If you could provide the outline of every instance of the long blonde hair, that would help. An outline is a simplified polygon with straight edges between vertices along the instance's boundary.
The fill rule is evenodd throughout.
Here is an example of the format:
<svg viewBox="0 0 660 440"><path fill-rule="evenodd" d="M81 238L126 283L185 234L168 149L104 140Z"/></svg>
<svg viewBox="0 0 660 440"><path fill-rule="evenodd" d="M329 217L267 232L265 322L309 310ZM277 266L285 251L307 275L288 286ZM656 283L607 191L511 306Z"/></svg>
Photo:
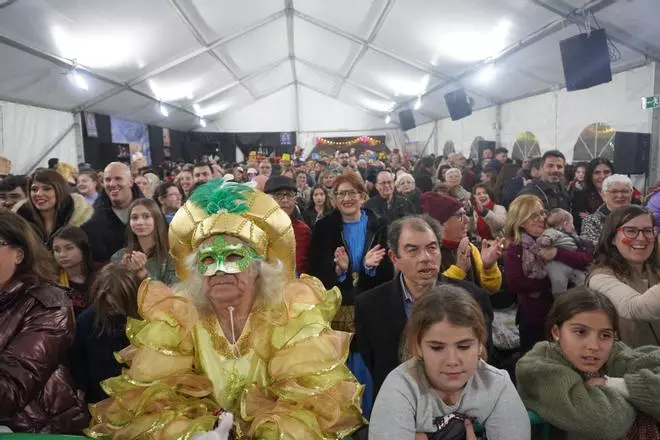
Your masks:
<svg viewBox="0 0 660 440"><path fill-rule="evenodd" d="M508 211L505 225L503 231L505 238L512 244L520 244L522 240L522 225L534 215L538 206L544 207L541 199L534 195L520 195L511 204Z"/></svg>

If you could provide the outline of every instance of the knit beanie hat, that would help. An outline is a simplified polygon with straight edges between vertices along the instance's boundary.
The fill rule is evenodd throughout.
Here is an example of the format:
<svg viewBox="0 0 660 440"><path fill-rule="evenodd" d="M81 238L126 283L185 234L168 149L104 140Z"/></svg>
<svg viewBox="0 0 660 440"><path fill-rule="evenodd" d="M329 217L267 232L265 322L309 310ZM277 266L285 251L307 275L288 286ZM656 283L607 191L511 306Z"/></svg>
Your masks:
<svg viewBox="0 0 660 440"><path fill-rule="evenodd" d="M463 205L453 197L446 196L435 192L425 192L420 197L420 204L423 212L443 224L453 216L457 211L463 207Z"/></svg>

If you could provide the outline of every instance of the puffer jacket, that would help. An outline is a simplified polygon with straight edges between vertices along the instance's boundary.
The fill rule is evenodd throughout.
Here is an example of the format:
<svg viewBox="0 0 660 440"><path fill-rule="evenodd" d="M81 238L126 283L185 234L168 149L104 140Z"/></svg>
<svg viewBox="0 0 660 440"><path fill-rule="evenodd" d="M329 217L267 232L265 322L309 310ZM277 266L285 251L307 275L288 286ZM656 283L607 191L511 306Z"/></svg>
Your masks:
<svg viewBox="0 0 660 440"><path fill-rule="evenodd" d="M71 304L64 291L52 285L29 286L19 281L14 281L0 291L0 425L5 425L17 432L30 432L46 434L77 434L86 426L88 419L83 396L75 388L67 364L75 335L75 321Z"/></svg>

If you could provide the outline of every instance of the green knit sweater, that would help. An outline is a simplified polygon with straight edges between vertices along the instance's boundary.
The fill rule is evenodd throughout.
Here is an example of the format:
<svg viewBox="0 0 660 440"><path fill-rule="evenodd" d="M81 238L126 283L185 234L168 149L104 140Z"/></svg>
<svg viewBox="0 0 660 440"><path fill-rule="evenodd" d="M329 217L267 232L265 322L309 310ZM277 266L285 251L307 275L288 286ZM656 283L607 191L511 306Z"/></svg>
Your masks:
<svg viewBox="0 0 660 440"><path fill-rule="evenodd" d="M621 392L607 386L588 386L584 379L564 357L558 344L549 342L540 342L517 363L516 374L519 393L527 409L534 411L550 424L568 433L570 438L609 440L618 440L625 436L635 420L638 410L660 421L660 347L646 346L633 349L620 342L615 344L603 372L610 377L624 378L629 394L626 398Z"/></svg>

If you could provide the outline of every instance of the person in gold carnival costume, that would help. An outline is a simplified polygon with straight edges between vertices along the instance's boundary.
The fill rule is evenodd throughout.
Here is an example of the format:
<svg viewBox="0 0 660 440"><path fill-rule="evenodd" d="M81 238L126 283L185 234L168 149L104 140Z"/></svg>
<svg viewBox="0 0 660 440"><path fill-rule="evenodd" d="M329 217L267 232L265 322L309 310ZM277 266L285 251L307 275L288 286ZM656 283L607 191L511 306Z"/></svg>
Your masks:
<svg viewBox="0 0 660 440"><path fill-rule="evenodd" d="M351 334L332 330L330 323L342 301L338 288L326 291L319 280L303 275L299 280L294 277L295 241L290 220L273 199L248 185L234 183L226 179L212 181L198 188L174 217L170 226L170 250L181 282L170 289L158 282L147 280L141 284L138 294L138 309L143 320L128 319L127 333L132 345L116 354L119 361L130 366L119 376L102 382L102 387L110 398L89 407L94 420L85 433L94 438L109 437L116 439L188 439L195 433L211 431L221 411L231 412L234 418L233 438L278 439L342 439L365 424L359 407L363 389L345 365Z"/></svg>

